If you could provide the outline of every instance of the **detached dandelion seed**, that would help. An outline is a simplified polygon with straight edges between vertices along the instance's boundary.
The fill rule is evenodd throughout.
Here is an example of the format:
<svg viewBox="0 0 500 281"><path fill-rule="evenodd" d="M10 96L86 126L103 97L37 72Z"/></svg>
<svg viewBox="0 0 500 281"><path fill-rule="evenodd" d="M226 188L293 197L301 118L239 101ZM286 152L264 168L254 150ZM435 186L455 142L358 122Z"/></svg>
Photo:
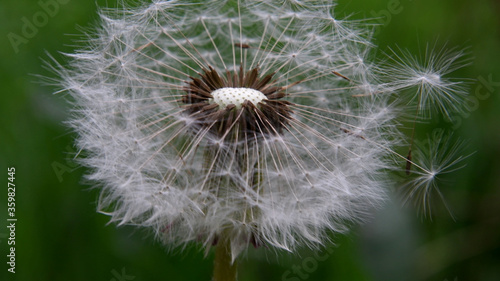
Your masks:
<svg viewBox="0 0 500 281"><path fill-rule="evenodd" d="M432 213L431 202L434 196L432 195L437 195L451 215L453 215L447 204L444 197L437 184L438 177L457 171L465 166L464 160L471 155L460 155L466 146L463 141L454 142L451 135L444 135L444 132L440 132L427 138L424 143L418 145L415 152L418 165L423 169L417 170L416 175L406 186L403 190L404 194L404 204L410 203L415 205L419 211L425 216L431 216Z"/></svg>
<svg viewBox="0 0 500 281"><path fill-rule="evenodd" d="M80 161L91 169L88 177L102 189L98 209L119 224L129 224L152 229L160 240L173 247L197 241L206 248L217 247L214 280L235 280L236 273L234 261L249 245L293 251L299 246L319 247L327 242L330 233L344 233L352 223L361 221L384 201L386 188L391 184L387 171L401 165L393 159L407 159L393 151L403 141L395 120L398 110L392 94L410 82L386 82L381 67L370 61L370 29L363 26L363 22L334 18L335 3L331 1L180 1L154 1L141 7L101 11L101 25L89 42L89 47L69 56L73 59L69 67L59 69L64 87L74 98L74 118L69 122L78 134L77 145L85 154ZM438 106L447 107L453 99L454 85L429 83L430 93L441 91L450 97ZM411 62L396 64L395 72L412 68ZM402 81L415 79L412 74L400 76ZM425 103L440 99L429 94ZM425 167L415 164L421 173L426 173Z"/></svg>
<svg viewBox="0 0 500 281"><path fill-rule="evenodd" d="M418 114L425 118L430 118L432 111L439 111L446 117L451 120L450 113L463 112L463 105L468 95L464 81L447 77L451 73L463 67L469 63L464 57L464 52L459 50L442 48L442 49L435 51L427 46L423 57L418 58L404 50L392 51L391 62L385 70L392 81L388 83L397 91L408 89L414 89L415 91L407 91L412 94L412 100L417 100L417 108Z"/></svg>

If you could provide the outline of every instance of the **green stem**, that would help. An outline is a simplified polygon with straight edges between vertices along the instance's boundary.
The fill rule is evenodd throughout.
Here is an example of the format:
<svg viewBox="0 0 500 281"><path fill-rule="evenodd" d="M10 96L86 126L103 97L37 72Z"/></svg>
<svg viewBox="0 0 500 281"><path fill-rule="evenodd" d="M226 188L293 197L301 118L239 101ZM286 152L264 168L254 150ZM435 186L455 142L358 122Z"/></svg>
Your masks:
<svg viewBox="0 0 500 281"><path fill-rule="evenodd" d="M229 240L223 239L225 240L220 240L216 248L215 255L213 281L237 281L237 266L236 261L232 262L231 250L230 247Z"/></svg>

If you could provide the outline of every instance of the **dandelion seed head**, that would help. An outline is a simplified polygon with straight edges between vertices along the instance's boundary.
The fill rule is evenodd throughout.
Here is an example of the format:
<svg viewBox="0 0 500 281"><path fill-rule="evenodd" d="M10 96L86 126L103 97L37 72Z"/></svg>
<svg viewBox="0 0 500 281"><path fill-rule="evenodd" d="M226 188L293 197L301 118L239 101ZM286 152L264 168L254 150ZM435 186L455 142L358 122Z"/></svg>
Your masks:
<svg viewBox="0 0 500 281"><path fill-rule="evenodd" d="M101 11L101 25L89 40L89 46L69 56L72 60L69 67L60 70L64 87L74 98L74 115L70 123L77 133L77 146L82 152L82 163L90 168L88 177L101 191L97 208L119 224L130 224L151 229L167 245L176 246L199 242L208 249L222 239L229 240L233 259L251 244L292 251L299 246L318 246L329 240L329 232L346 232L352 223L364 220L386 197L386 188L391 184L385 171L396 168L394 158L402 158L393 149L403 142L396 118L398 113L389 95L413 85L428 92L424 105L437 98L446 111L454 97L455 85L442 78L451 68L445 63L434 63L432 68L418 68L411 58L387 70L371 59L371 27L333 14L334 1L163 1L158 0L151 4L143 3L138 7ZM449 101L441 98L450 93ZM388 82L388 75L397 80Z"/></svg>

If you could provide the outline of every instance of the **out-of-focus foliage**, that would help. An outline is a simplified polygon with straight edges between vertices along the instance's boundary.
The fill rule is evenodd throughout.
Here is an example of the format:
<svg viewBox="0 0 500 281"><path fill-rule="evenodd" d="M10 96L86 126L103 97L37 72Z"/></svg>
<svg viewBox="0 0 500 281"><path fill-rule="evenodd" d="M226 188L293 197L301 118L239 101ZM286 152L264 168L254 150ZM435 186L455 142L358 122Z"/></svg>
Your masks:
<svg viewBox="0 0 500 281"><path fill-rule="evenodd" d="M500 106L500 29L500 4L496 1L445 0L441 1L382 0L341 1L336 9L356 19L375 18L378 45L382 51L398 46L418 55L428 45L466 48L473 60L471 65L458 71L454 76L470 78L470 100L465 106L465 114L454 116L453 121L435 120L428 126L418 126L416 139L422 146L429 135L452 132L454 137L468 140L470 152L476 151L466 162L466 168L443 179L441 190L456 220L451 218L441 201L436 200L432 219L419 218L414 209L390 203L374 215L374 220L353 230L350 235L334 238L337 244L319 253L304 251L292 257L285 253L267 252L263 249L250 250L247 258L240 262L240 280L500 280L500 246L500 175L500 132L498 125ZM113 225L106 225L108 217L95 212L97 192L89 189L82 180L83 169L76 167L71 158L74 153L72 146L73 134L63 125L69 111L63 94L53 95L59 88L40 84L39 76L54 77L52 73L43 67L48 52L64 63L58 52L71 52L80 39L79 35L97 20L95 1L55 0L0 1L0 90L0 158L3 187L0 197L0 222L6 226L7 167L14 166L16 170L16 275L7 272L7 228L0 228L0 251L4 265L0 273L0 280L210 280L212 259L195 248L184 251L167 252L146 233L127 227L117 228ZM97 1L98 6L113 5L112 1Z"/></svg>

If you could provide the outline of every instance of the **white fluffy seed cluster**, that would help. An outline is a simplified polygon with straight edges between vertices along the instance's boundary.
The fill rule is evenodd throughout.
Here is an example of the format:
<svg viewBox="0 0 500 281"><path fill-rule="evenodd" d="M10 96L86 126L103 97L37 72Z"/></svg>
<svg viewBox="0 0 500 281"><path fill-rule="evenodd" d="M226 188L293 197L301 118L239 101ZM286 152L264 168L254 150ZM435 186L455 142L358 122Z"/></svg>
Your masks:
<svg viewBox="0 0 500 281"><path fill-rule="evenodd" d="M394 99L420 100L422 110L434 104L444 112L459 105L464 93L456 81L451 82L442 76L457 68L456 60L460 55L429 56L428 63L418 65L418 60L405 53L384 60L388 64L380 65L372 60L371 25L336 17L336 2L328 0L314 0L167 1L156 0L139 6L101 12L101 25L86 47L70 56L73 60L68 68L60 70L63 86L74 98L74 115L70 123L78 135L76 142L82 163L89 168L88 178L102 190L98 208L115 222L151 228L165 244L175 246L197 241L209 248L222 235L230 240L234 258L252 242L290 251L300 245L317 246L328 240L328 233L346 231L351 223L364 219L385 197L385 189L391 185L386 175L388 170L404 166L406 157L390 151L403 142L395 120L399 112L410 112L393 106L410 103ZM239 72L240 62L245 70L259 68L260 79L273 72L272 87L283 87L292 115L282 130L274 130L255 125L251 130L259 130L259 142L245 143L245 138L239 137L237 143L229 143L231 134L215 135L211 133L213 119L200 119L198 113L187 114L179 100L185 94L186 82L204 69L213 68L225 78L227 71ZM225 88L213 91L214 102L223 107L229 104L240 105L245 99L257 104L265 99L262 93L248 88ZM425 189L433 177L424 170L420 170L419 185ZM275 123L272 114L260 120L267 128ZM409 92L414 96L399 94Z"/></svg>
<svg viewBox="0 0 500 281"><path fill-rule="evenodd" d="M243 102L248 101L256 105L263 100L267 99L265 95L261 92L257 90L249 88L242 88L224 87L226 88L221 88L214 91L211 94L213 98L213 102L217 104L222 108L224 108L233 103L237 108L241 108Z"/></svg>

